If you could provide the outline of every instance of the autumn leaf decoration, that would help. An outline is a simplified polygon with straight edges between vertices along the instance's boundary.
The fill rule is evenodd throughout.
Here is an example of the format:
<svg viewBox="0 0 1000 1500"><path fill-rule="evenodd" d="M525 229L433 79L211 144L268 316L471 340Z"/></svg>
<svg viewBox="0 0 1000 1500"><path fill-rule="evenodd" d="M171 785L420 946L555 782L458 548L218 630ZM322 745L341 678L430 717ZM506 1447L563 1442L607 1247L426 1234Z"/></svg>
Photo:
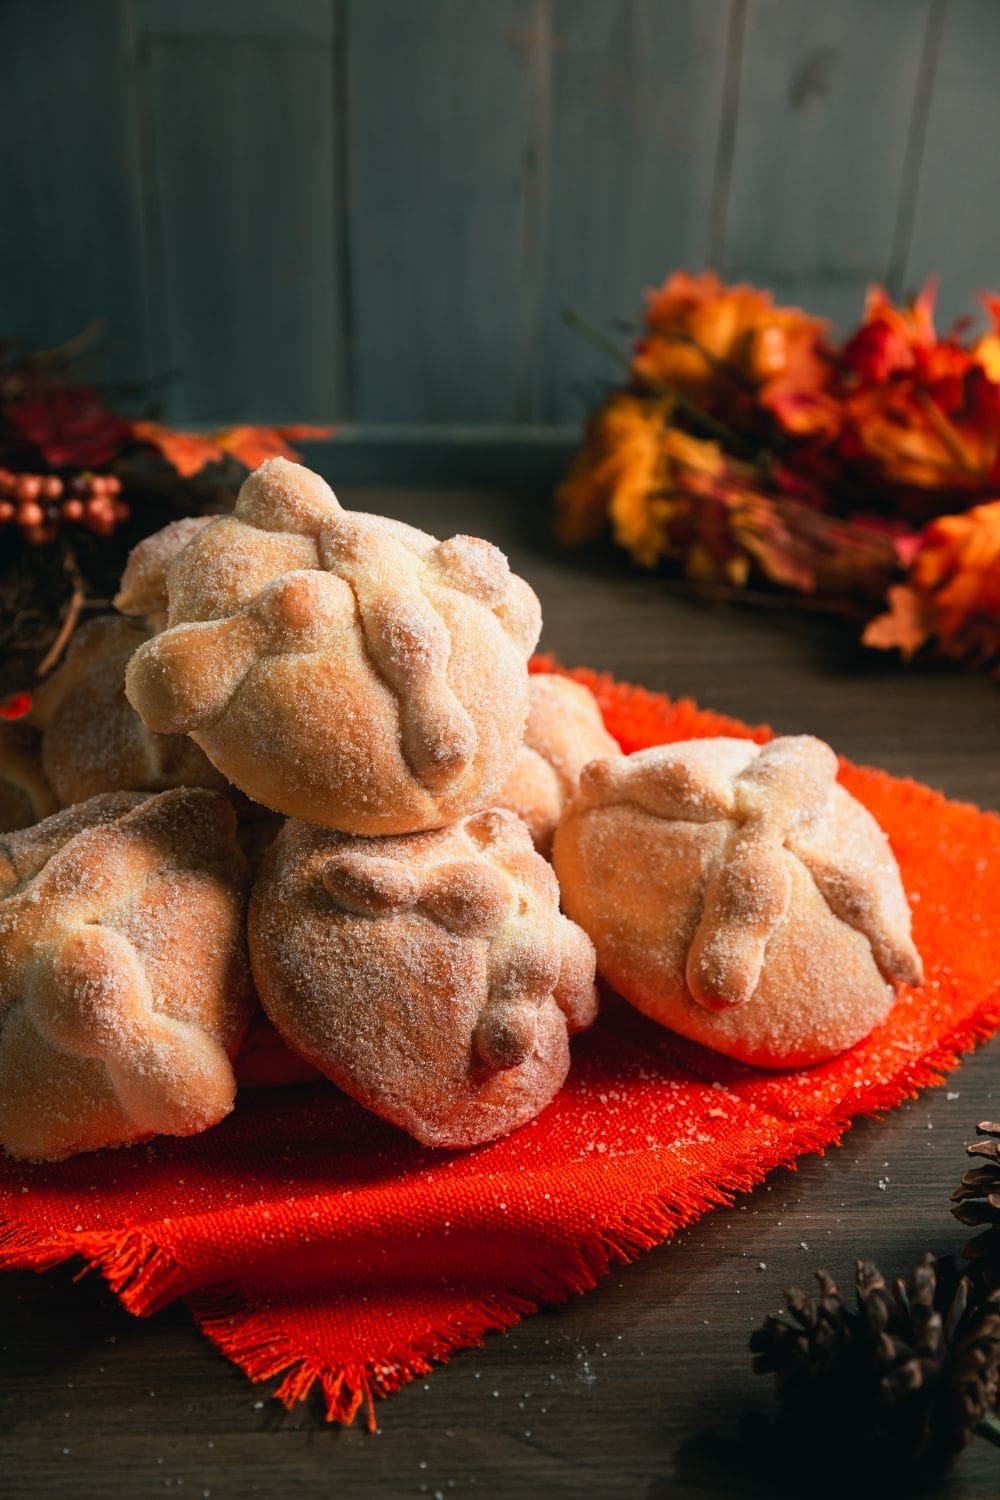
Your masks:
<svg viewBox="0 0 1000 1500"><path fill-rule="evenodd" d="M606 530L641 566L678 568L697 588L747 593L755 585L783 589L820 607L858 616L866 645L911 654L929 642L949 656L978 665L1000 657L1000 298L982 297L990 328L974 337L962 323L940 338L935 331L933 282L907 306L896 306L881 288L871 289L859 328L843 344L832 342L827 324L796 308L777 306L768 292L749 286L727 286L714 275L677 272L648 296L643 329L627 359L628 379L590 417L583 444L556 496L556 532L567 545L594 539Z"/></svg>
<svg viewBox="0 0 1000 1500"><path fill-rule="evenodd" d="M84 612L107 608L130 547L141 537L183 515L223 511L231 506L244 473L272 457L298 458L294 444L330 437L332 427L239 425L202 433L173 429L147 415L137 418L117 409L115 394L92 383L85 372L102 334L96 325L60 348L32 352L0 338L0 718L15 718L26 712L34 683L58 662ZM131 388L131 399L142 399L144 392Z"/></svg>
<svg viewBox="0 0 1000 1500"><path fill-rule="evenodd" d="M131 423L131 435L138 442L153 447L182 478L192 478L211 463L222 463L230 456L249 471L271 458L278 457L296 460L299 456L292 443L321 440L331 436L334 428L301 424L277 427L237 426L203 434L179 431L152 421L139 421Z"/></svg>
<svg viewBox="0 0 1000 1500"><path fill-rule="evenodd" d="M907 581L888 589L889 610L867 624L863 637L866 644L881 648L898 648L907 658L933 639L943 654L976 664L988 663L1000 649L1000 499L959 514L942 517L926 527L912 556Z"/></svg>

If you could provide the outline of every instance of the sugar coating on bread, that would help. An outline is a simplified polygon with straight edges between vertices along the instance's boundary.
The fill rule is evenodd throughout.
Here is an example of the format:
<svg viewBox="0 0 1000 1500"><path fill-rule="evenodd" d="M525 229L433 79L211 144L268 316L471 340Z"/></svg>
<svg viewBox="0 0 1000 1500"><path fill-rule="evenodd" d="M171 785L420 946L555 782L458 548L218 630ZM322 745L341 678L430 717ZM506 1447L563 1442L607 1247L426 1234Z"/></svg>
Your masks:
<svg viewBox="0 0 1000 1500"><path fill-rule="evenodd" d="M493 804L516 813L529 827L537 850L546 857L550 855L553 835L564 808L577 789L579 775L585 765L596 758L619 756L619 746L605 728L597 700L585 686L559 674L537 673L529 678L529 705L522 749L508 778Z"/></svg>
<svg viewBox="0 0 1000 1500"><path fill-rule="evenodd" d="M235 840L235 814L225 797L203 789L178 789L155 796L128 792L103 795L58 813L34 827L0 838L0 1144L15 1157L55 1161L82 1151L126 1144L157 1134L195 1134L220 1120L232 1108L235 1086L231 1062L246 1029L253 1003L245 951L244 920L247 868Z"/></svg>
<svg viewBox="0 0 1000 1500"><path fill-rule="evenodd" d="M42 764L59 804L65 807L102 793L123 790L161 791L180 786L202 786L224 791L227 783L196 744L186 736L157 734L146 727L125 695L125 674L130 657L150 635L145 625L113 614L95 618L76 631L64 662L36 691L32 713L42 730Z"/></svg>
<svg viewBox="0 0 1000 1500"><path fill-rule="evenodd" d="M579 792L557 830L553 857L567 912L594 938L600 972L630 1001L661 1024L745 1061L766 1066L799 1066L830 1056L859 1040L889 1011L895 985L920 983L923 966L911 939L909 910L889 841L872 816L836 782L837 759L830 747L810 736L781 737L762 747L747 741L722 738L679 743L590 764L581 775Z"/></svg>
<svg viewBox="0 0 1000 1500"><path fill-rule="evenodd" d="M164 628L168 605L166 581L167 570L174 559L200 531L215 518L209 516L181 517L141 540L130 552L113 605L123 615L143 617L152 632Z"/></svg>
<svg viewBox="0 0 1000 1500"><path fill-rule="evenodd" d="M486 804L500 788L518 753L527 709L526 661L541 628L538 600L496 547L473 537L455 537L442 542L403 524L343 510L323 479L298 465L275 458L248 477L233 514L204 527L174 558L167 573L168 627L138 649L128 667L127 694L149 728L161 733L190 734L224 775L249 796L279 812L356 834L392 834L439 826Z"/></svg>
<svg viewBox="0 0 1000 1500"><path fill-rule="evenodd" d="M30 826L53 813L59 806L44 773L41 754L41 736L35 727L23 721L9 722L0 721L0 832L7 832Z"/></svg>
<svg viewBox="0 0 1000 1500"><path fill-rule="evenodd" d="M289 821L266 858L251 897L249 932L252 964L262 1006L290 1046L363 1104L430 1146L469 1146L506 1133L534 1117L562 1086L569 1064L568 1035L590 1024L596 1012L593 948L586 936L558 911L558 889L551 869L534 850L527 827L505 810L475 814L437 831L374 840L346 836Z"/></svg>

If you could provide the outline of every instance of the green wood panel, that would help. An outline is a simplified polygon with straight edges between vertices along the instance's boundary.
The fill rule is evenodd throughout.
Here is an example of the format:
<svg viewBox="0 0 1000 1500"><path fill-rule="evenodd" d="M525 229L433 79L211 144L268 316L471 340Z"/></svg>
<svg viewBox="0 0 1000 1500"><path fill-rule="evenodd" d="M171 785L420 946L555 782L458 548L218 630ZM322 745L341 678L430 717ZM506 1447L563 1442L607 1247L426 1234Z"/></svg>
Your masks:
<svg viewBox="0 0 1000 1500"><path fill-rule="evenodd" d="M348 417L365 424L552 426L578 416L582 395L618 373L561 323L567 305L602 326L637 314L643 289L675 267L711 264L848 323L856 318L867 282L888 277L897 291L941 270L943 315L966 309L975 286L1000 286L1000 215L991 142L997 133L1000 6L992 0L36 0L0 0L0 329L40 343L64 340L95 316L109 323L112 374L138 376L176 370L166 409L175 421Z"/></svg>
<svg viewBox="0 0 1000 1500"><path fill-rule="evenodd" d="M997 163L997 140L1000 135L1000 7L992 0L950 0L945 16L928 117L913 230L905 260L904 288L915 290L929 274L940 272L939 321L943 327L954 317L973 311L976 290L1000 291L1000 174Z"/></svg>
<svg viewBox="0 0 1000 1500"><path fill-rule="evenodd" d="M321 421L346 408L345 351L340 295L336 129L339 110L333 6L326 0L253 0L253 4L136 1L138 79L143 101L143 169L150 247L154 347L161 366L178 371L167 405L173 419L207 422L296 419Z"/></svg>
<svg viewBox="0 0 1000 1500"><path fill-rule="evenodd" d="M528 416L537 328L536 293L540 266L546 156L548 5L538 0L348 0L347 40L349 175L348 223L353 330L356 350L354 415L360 420L399 421L507 422Z"/></svg>
<svg viewBox="0 0 1000 1500"><path fill-rule="evenodd" d="M108 345L98 373L120 377L146 376L150 370L146 315L145 273L130 75L127 60L127 7L117 0L1 0L0 19L0 332L44 346L65 341L97 318L106 321Z"/></svg>
<svg viewBox="0 0 1000 1500"><path fill-rule="evenodd" d="M583 400L599 382L618 379L621 371L564 325L563 311L567 306L601 327L638 316L643 290L660 282L674 266L703 266L709 254L713 197L723 105L726 47L733 0L556 0L553 23L552 140L548 214L549 230L538 416L549 421L580 415Z"/></svg>
<svg viewBox="0 0 1000 1500"><path fill-rule="evenodd" d="M750 0L741 75L738 118L726 219L724 269L728 275L772 286L777 297L797 302L848 326L857 319L867 284L888 275L929 16L929 0Z"/></svg>

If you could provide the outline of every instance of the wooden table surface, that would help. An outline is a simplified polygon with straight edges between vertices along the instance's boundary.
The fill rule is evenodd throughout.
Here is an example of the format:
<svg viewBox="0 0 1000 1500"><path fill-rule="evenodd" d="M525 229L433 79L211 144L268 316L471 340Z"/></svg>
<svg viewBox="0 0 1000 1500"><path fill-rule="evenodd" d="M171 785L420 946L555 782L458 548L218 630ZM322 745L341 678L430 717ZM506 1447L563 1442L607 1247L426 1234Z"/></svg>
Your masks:
<svg viewBox="0 0 1000 1500"><path fill-rule="evenodd" d="M255 1494L277 1500L300 1495L472 1497L757 1497L776 1491L746 1473L733 1439L739 1411L769 1401L768 1382L751 1375L746 1338L789 1283L805 1284L818 1263L849 1283L855 1255L863 1250L890 1272L907 1268L923 1249L956 1250L964 1237L946 1209L975 1122L1000 1110L1000 1042L982 1047L948 1082L879 1121L862 1122L826 1157L810 1157L610 1277L593 1293L540 1313L408 1387L379 1407L379 1432L330 1429L311 1404L286 1414L200 1337L182 1306L143 1321L127 1316L94 1275L75 1285L70 1271L0 1277L0 1497L144 1500L169 1493L226 1500ZM368 489L343 496L353 506L396 514L443 534L465 530L495 539L538 590L545 612L544 646L569 664L585 663L753 721L823 736L851 757L924 780L956 797L1000 807L1000 693L988 680L931 664L909 666L854 647L844 626L815 616L704 605L606 555L557 556L545 539L546 502L507 494ZM1000 1453L980 1440L967 1452L942 1491L948 1500L993 1500L1000 1492Z"/></svg>

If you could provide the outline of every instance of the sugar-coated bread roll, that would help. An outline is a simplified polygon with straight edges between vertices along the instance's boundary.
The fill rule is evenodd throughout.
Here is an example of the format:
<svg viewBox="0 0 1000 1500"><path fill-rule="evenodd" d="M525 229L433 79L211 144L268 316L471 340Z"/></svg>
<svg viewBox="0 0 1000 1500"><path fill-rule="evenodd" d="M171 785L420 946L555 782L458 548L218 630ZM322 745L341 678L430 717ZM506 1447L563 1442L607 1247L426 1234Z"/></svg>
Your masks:
<svg viewBox="0 0 1000 1500"><path fill-rule="evenodd" d="M193 516L180 518L141 540L130 552L113 604L123 615L143 618L151 633L166 627L168 604L166 577L169 568L174 559L201 530L215 518L211 516Z"/></svg>
<svg viewBox="0 0 1000 1500"><path fill-rule="evenodd" d="M576 790L580 772L590 760L621 754L618 744L606 730L596 699L586 687L562 675L539 673L529 677L529 706L523 746L511 773L493 804L516 813L529 827L537 850L548 858L553 836L565 805Z"/></svg>
<svg viewBox="0 0 1000 1500"><path fill-rule="evenodd" d="M58 804L44 774L41 755L41 736L35 728L22 720L12 722L0 721L0 832L7 832L30 826L56 811Z"/></svg>
<svg viewBox="0 0 1000 1500"><path fill-rule="evenodd" d="M497 548L476 538L455 537L443 542L401 523L344 510L322 478L299 465L275 458L248 476L233 515L214 520L176 554L167 572L168 627L139 648L128 667L127 694L149 728L161 733L189 733L229 781L277 812L351 833L395 834L440 826L487 804L503 785L520 748L527 707L526 661L541 629L538 601Z"/></svg>
<svg viewBox="0 0 1000 1500"><path fill-rule="evenodd" d="M596 1011L593 949L588 938L559 912L556 877L533 848L528 828L507 811L490 809L433 832L379 840L347 837L290 820L267 857L252 893L249 923L251 959L261 1003L288 1044L362 1104L428 1145L463 1148L503 1135L536 1116L561 1087L569 1066L568 1034L590 1025Z"/></svg>
<svg viewBox="0 0 1000 1500"><path fill-rule="evenodd" d="M42 729L42 764L60 805L65 807L105 792L124 790L160 791L180 786L202 786L224 791L225 780L188 736L158 734L148 729L125 697L125 674L128 660L150 634L143 625L113 614L95 618L76 631L63 664L36 691L31 716Z"/></svg>
<svg viewBox="0 0 1000 1500"><path fill-rule="evenodd" d="M235 813L225 797L203 789L179 789L152 796L127 792L103 795L56 814L34 827L0 837L0 1144L14 1157L55 1161L82 1151L130 1143L157 1134L188 1135L219 1122L232 1107L236 1087L231 1062L243 1038L253 1004L244 933L247 867L235 840Z"/></svg>
<svg viewBox="0 0 1000 1500"><path fill-rule="evenodd" d="M557 829L553 857L566 911L594 939L600 973L639 1010L677 1032L748 1063L771 1067L804 1066L837 1053L861 1039L889 1012L895 984L921 982L922 963L910 937L910 914L891 846L873 817L836 782L837 760L829 746L807 735L777 739L763 747L730 737L683 742L592 763L581 774L580 790Z"/></svg>

